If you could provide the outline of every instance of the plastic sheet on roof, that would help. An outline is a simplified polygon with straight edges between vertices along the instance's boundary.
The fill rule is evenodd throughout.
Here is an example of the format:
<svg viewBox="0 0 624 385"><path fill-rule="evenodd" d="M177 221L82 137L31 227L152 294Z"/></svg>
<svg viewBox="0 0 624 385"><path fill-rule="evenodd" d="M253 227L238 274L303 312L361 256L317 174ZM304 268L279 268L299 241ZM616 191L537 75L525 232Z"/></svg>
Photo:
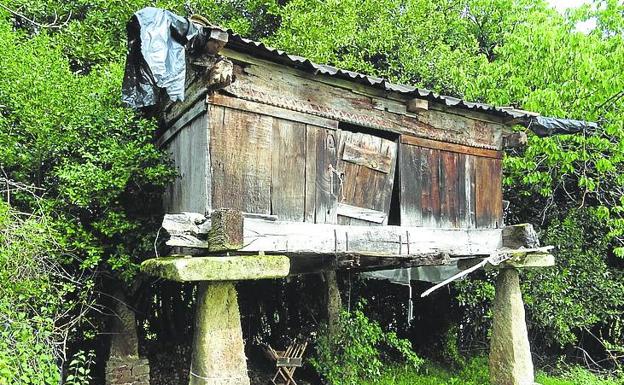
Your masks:
<svg viewBox="0 0 624 385"><path fill-rule="evenodd" d="M172 101L180 101L184 99L184 91L186 71L185 46L188 42L200 33L201 29L187 19L162 9L147 7L136 12L128 23L128 52L122 89L122 101L129 106L135 108L147 107L156 104L158 100L158 89L164 89Z"/></svg>
<svg viewBox="0 0 624 385"><path fill-rule="evenodd" d="M538 136L543 137L561 134L574 134L582 132L590 133L598 129L597 123L568 119L551 118L540 116L537 116L525 119L520 123L534 132Z"/></svg>

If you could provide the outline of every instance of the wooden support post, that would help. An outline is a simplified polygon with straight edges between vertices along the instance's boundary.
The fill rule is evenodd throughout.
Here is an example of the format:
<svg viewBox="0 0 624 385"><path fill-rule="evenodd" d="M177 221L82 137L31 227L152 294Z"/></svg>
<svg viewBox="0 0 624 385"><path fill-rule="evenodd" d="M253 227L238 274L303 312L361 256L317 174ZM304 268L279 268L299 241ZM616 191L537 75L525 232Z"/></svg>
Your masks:
<svg viewBox="0 0 624 385"><path fill-rule="evenodd" d="M490 381L492 385L534 385L534 369L530 349L525 318L525 311L520 289L518 271L513 268L504 268L499 271L496 283L496 291L493 308L493 326L491 337L489 361L490 373Z"/></svg>
<svg viewBox="0 0 624 385"><path fill-rule="evenodd" d="M503 247L511 249L526 248L534 248L540 246L539 237L531 224L519 224L515 225L504 226L502 233Z"/></svg>
<svg viewBox="0 0 624 385"><path fill-rule="evenodd" d="M233 282L201 282L199 285L192 356L189 385L250 385L250 380L248 376L236 289Z"/></svg>
<svg viewBox="0 0 624 385"><path fill-rule="evenodd" d="M328 326L330 335L334 335L337 331L339 322L340 313L342 309L342 304L337 279L337 275L335 270L330 270L323 273L322 272L325 286L325 296Z"/></svg>
<svg viewBox="0 0 624 385"><path fill-rule="evenodd" d="M233 209L223 208L214 211L211 215L211 227L208 233L209 252L219 252L239 249L243 247L243 216L242 212Z"/></svg>

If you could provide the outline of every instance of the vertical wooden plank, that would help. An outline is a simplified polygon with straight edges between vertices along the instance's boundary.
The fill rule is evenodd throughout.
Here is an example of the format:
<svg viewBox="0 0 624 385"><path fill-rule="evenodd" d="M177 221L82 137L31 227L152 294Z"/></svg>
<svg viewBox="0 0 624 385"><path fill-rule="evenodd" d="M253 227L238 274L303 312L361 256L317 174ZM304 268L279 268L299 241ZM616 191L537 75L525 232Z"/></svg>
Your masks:
<svg viewBox="0 0 624 385"><path fill-rule="evenodd" d="M442 227L457 227L458 221L459 200L458 193L457 160L457 154L452 152L444 151L440 151L440 202L441 206L440 210L441 214L440 221Z"/></svg>
<svg viewBox="0 0 624 385"><path fill-rule="evenodd" d="M305 152L305 167L304 220L307 222L336 224L337 220L336 214L337 194L339 194L339 177L337 173L337 147L339 132L312 125L306 125Z"/></svg>
<svg viewBox="0 0 624 385"><path fill-rule="evenodd" d="M168 143L167 148L174 162L178 176L167 189L164 198L165 211L172 212L192 211L204 213L206 209L206 164L205 160L208 155L208 149L206 138L207 117L205 113L199 115L194 119L186 124Z"/></svg>
<svg viewBox="0 0 624 385"><path fill-rule="evenodd" d="M315 223L316 191L316 148L318 140L317 137L319 134L320 129L314 126L306 125L305 130L306 131L305 140L306 149L305 156L305 188L304 211L304 221L307 222Z"/></svg>
<svg viewBox="0 0 624 385"><path fill-rule="evenodd" d="M427 174L428 180L423 179L423 185L422 189L423 193L423 200L422 204L423 212L423 225L430 227L440 227L440 221L441 210L440 199L440 175L439 166L440 150L427 149L423 151L426 162Z"/></svg>
<svg viewBox="0 0 624 385"><path fill-rule="evenodd" d="M503 208L502 181L502 159L491 159L490 163L492 168L492 184L491 182L493 204L493 208L492 212L493 216L493 220L496 228L504 228L503 217Z"/></svg>
<svg viewBox="0 0 624 385"><path fill-rule="evenodd" d="M221 182L224 178L224 159L220 158L221 154L218 148L222 145L216 141L224 134L225 130L224 123L225 107L211 105L209 108L208 124L210 133L209 140L210 153L209 158L209 168L211 172L210 191L211 209L222 207L223 203L223 187Z"/></svg>
<svg viewBox="0 0 624 385"><path fill-rule="evenodd" d="M421 151L424 151L420 147L407 144L402 144L400 148L399 157L399 170L400 196L400 220L402 226L422 226L422 221L421 194L422 176Z"/></svg>
<svg viewBox="0 0 624 385"><path fill-rule="evenodd" d="M433 149L422 148L421 151L420 161L421 167L421 207L422 213L421 218L423 226L428 227L435 223L432 205L431 189L432 177L432 171L430 163L430 158L431 160Z"/></svg>
<svg viewBox="0 0 624 385"><path fill-rule="evenodd" d="M491 184L494 183L492 172L490 165L491 158L476 157L475 165L476 169L476 226L479 228L489 228L493 227L492 202L492 191Z"/></svg>
<svg viewBox="0 0 624 385"><path fill-rule="evenodd" d="M187 211L202 213L206 213L206 158L208 155L208 147L206 131L207 129L207 118L205 114L201 114L190 123L188 131L186 135L187 139L187 163L186 167L187 173L187 178L185 185L188 192L186 198L187 206Z"/></svg>
<svg viewBox="0 0 624 385"><path fill-rule="evenodd" d="M165 212L170 213L176 212L176 202L177 200L176 195L180 185L179 178L175 178L166 188L163 197L163 207ZM179 173L178 167L175 163L175 159L177 151L177 138L175 138L168 142L166 146L166 150L169 154L174 163L173 168Z"/></svg>
<svg viewBox="0 0 624 385"><path fill-rule="evenodd" d="M318 128L320 131L316 138L316 183L315 206L315 223L337 223L337 216L336 212L338 196L341 192L342 181L337 169L337 145L340 133L339 132Z"/></svg>
<svg viewBox="0 0 624 385"><path fill-rule="evenodd" d="M205 212L207 213L212 210L212 194L213 188L212 183L211 152L210 143L211 145L211 120L213 115L223 115L223 108L209 105L207 107L205 123L205 133L204 138L206 155L204 159L204 177L205 181L204 186ZM224 119L218 118L221 122Z"/></svg>
<svg viewBox="0 0 624 385"><path fill-rule="evenodd" d="M469 204L467 194L468 190L469 192L470 187L466 185L466 163L468 155L464 154L457 154L457 185L458 207L457 213L458 215L458 226L463 228L468 227L468 217Z"/></svg>
<svg viewBox="0 0 624 385"><path fill-rule="evenodd" d="M178 203L180 211L183 211L189 208L189 184L190 180L189 175L189 145L190 141L188 135L188 124L178 135L178 145L179 151L177 155L176 162L179 168L179 176L180 182L179 199Z"/></svg>
<svg viewBox="0 0 624 385"><path fill-rule="evenodd" d="M305 199L305 183L306 159L305 124L274 118L273 123L272 181L271 194L271 208L272 214L277 215L280 220L299 221L304 221Z"/></svg>
<svg viewBox="0 0 624 385"><path fill-rule="evenodd" d="M270 199L271 177L272 153L271 149L272 141L272 122L273 118L268 116L258 116L251 113L247 113L248 124L250 135L250 148L248 153L251 158L246 160L249 167L245 173L243 189L245 200L244 211L249 212L266 213L270 213Z"/></svg>
<svg viewBox="0 0 624 385"><path fill-rule="evenodd" d="M467 196L469 200L468 208L469 220L469 228L476 228L476 193L477 189L476 184L476 157L471 155L467 157L466 186L470 186L469 191L467 191Z"/></svg>
<svg viewBox="0 0 624 385"><path fill-rule="evenodd" d="M224 190L227 188L223 182L227 178L226 174L229 169L225 154L226 150L223 148L226 144L221 142L221 138L225 136L225 107L215 106L211 106L212 112L209 117L209 124L211 131L210 139L211 167L213 180L212 198L213 209L222 208L226 204ZM228 207L241 210L243 202L230 200ZM238 130L233 131L238 133Z"/></svg>
<svg viewBox="0 0 624 385"><path fill-rule="evenodd" d="M447 179L444 158L445 151L438 151L438 181L439 191L440 213L438 218L438 227L446 228L449 227L449 221L447 197Z"/></svg>
<svg viewBox="0 0 624 385"><path fill-rule="evenodd" d="M388 221L388 215L390 210L393 190L395 180L395 176L397 164L397 158L399 150L400 138L398 138L394 141L382 139L380 153L381 153L389 157L391 162L391 167L389 172L385 178L377 178L377 185L378 191L382 191L383 196L382 200L383 204L380 206L378 211L384 211L387 215L382 225L387 225Z"/></svg>
<svg viewBox="0 0 624 385"><path fill-rule="evenodd" d="M272 121L271 117L233 109L224 108L223 123L215 126L211 133L211 158L213 174L213 203L214 209L224 207L237 209L242 211L266 214L270 214L270 207L271 167Z"/></svg>
<svg viewBox="0 0 624 385"><path fill-rule="evenodd" d="M433 150L431 155L430 166L432 170L431 189L431 197L432 211L434 220L433 227L440 227L441 208L440 195L440 150Z"/></svg>

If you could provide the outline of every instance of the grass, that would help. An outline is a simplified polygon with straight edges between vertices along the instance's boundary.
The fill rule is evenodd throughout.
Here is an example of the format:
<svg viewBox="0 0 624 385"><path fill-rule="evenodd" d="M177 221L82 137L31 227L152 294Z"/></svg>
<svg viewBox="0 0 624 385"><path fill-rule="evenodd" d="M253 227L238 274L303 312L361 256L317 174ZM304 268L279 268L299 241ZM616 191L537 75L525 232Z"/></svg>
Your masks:
<svg viewBox="0 0 624 385"><path fill-rule="evenodd" d="M426 364L419 371L399 366L388 368L379 378L372 381L363 381L361 385L490 385L487 361L483 356L471 360L459 371L450 371L439 366L431 364ZM536 382L542 385L624 385L624 379L608 379L602 378L582 368L572 368L560 376L554 377L541 373L537 375Z"/></svg>
<svg viewBox="0 0 624 385"><path fill-rule="evenodd" d="M561 377L552 377L541 374L537 375L536 382L542 385L624 385L624 378L612 379L602 378L586 370L579 367L571 369Z"/></svg>

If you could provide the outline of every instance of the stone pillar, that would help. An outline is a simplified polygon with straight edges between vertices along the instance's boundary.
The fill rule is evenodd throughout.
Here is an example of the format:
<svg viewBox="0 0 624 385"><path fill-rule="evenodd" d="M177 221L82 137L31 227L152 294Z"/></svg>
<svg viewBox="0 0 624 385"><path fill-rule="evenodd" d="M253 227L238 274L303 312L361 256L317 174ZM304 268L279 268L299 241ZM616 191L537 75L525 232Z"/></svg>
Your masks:
<svg viewBox="0 0 624 385"><path fill-rule="evenodd" d="M215 282L200 282L198 292L194 339L190 373L190 385L250 385L250 380L247 373L247 368L236 290L233 282L219 281Z"/></svg>
<svg viewBox="0 0 624 385"><path fill-rule="evenodd" d="M513 268L503 268L499 270L496 285L496 291L493 309L493 329L491 335L491 342L489 360L491 385L534 385L534 369L530 349L525 318L525 311L520 289L518 271Z"/></svg>
<svg viewBox="0 0 624 385"><path fill-rule="evenodd" d="M106 364L105 373L105 385L149 385L150 379L150 371L148 359L140 358L138 354L138 340L137 336L135 314L125 303L126 299L123 293L119 292L114 295L118 302L115 308L115 315L113 320L111 329L112 335L109 358Z"/></svg>
<svg viewBox="0 0 624 385"><path fill-rule="evenodd" d="M142 272L162 278L182 282L199 282L195 323L195 331L190 373L190 385L250 385L248 374L236 290L233 281L281 278L288 276L290 269L290 260L286 255L257 255L235 256L215 255L204 257L189 257L181 256L149 259L141 264ZM230 224L215 227L214 235L217 228L232 229L232 221L224 221ZM229 241L220 244L232 244L234 238L227 235ZM228 215L230 219L234 216Z"/></svg>

